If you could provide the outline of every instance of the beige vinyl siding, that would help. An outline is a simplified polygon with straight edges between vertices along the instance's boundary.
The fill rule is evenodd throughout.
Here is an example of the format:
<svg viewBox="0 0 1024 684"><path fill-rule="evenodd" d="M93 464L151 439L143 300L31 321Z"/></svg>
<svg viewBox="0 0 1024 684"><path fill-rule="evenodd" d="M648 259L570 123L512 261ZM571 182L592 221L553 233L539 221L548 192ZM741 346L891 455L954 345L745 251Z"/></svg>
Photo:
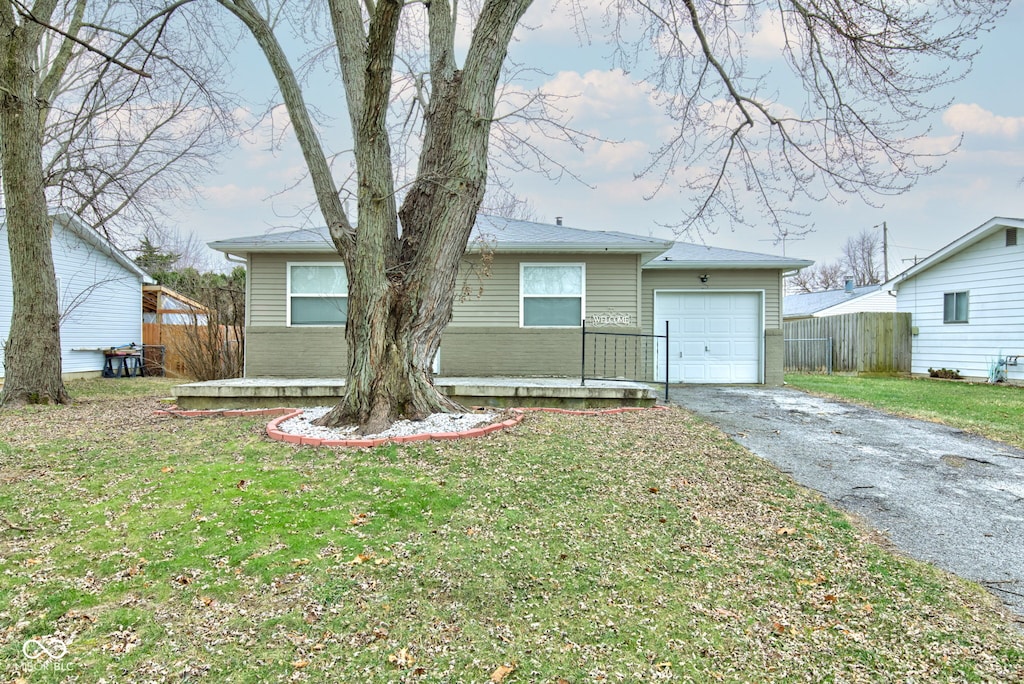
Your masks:
<svg viewBox="0 0 1024 684"><path fill-rule="evenodd" d="M638 279L640 261L638 255L547 254L495 255L487 274L482 273L479 255L467 256L457 282L453 319L445 333L441 348L441 370L444 375L566 376L579 374L581 346L580 332L575 329L520 328L520 263L586 263L586 315L627 315L632 325L621 328L622 332L636 332L639 325L638 304L642 299ZM250 254L250 300L246 347L246 375L252 377L337 377L345 375L347 363L343 328L286 327L286 264L290 262L330 262L330 255L322 253L301 254Z"/></svg>
<svg viewBox="0 0 1024 684"><path fill-rule="evenodd" d="M324 253L303 253L301 254L251 254L249 259L251 279L251 307L252 315L248 323L252 326L285 326L287 322L287 264L301 262L342 263L339 257Z"/></svg>
<svg viewBox="0 0 1024 684"><path fill-rule="evenodd" d="M479 255L468 256L459 276L452 321L449 327L504 326L519 327L520 315L520 263L586 263L586 316L622 314L628 315L633 325L639 325L637 305L639 289L637 279L638 255L545 254L504 255L495 254L487 275L483 273Z"/></svg>
<svg viewBox="0 0 1024 684"><path fill-rule="evenodd" d="M637 306L639 290L636 276L639 259L638 255L584 255L576 254L554 255L527 254L523 255L495 255L487 274L481 266L479 255L467 256L457 281L452 326L519 326L519 281L520 263L586 263L586 306L588 315L611 314L628 314L635 326L639 324ZM290 262L337 262L327 254L311 253L307 254L251 254L249 265L251 282L249 326L286 325L286 264Z"/></svg>

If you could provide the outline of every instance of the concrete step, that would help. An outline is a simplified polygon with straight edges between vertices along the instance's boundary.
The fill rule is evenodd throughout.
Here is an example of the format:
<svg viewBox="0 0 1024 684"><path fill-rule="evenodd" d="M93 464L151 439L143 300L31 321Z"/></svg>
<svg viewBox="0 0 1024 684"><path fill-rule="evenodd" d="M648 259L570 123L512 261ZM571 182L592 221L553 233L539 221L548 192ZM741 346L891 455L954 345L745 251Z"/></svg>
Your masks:
<svg viewBox="0 0 1024 684"><path fill-rule="evenodd" d="M435 378L435 387L465 406L585 408L625 406L650 406L656 403L659 394L652 386L632 381L589 380L582 386L578 378ZM280 406L295 407L329 405L337 402L344 392L345 380L340 378L283 379L279 378L239 378L185 384L175 387L173 392L179 407L189 409L275 407Z"/></svg>

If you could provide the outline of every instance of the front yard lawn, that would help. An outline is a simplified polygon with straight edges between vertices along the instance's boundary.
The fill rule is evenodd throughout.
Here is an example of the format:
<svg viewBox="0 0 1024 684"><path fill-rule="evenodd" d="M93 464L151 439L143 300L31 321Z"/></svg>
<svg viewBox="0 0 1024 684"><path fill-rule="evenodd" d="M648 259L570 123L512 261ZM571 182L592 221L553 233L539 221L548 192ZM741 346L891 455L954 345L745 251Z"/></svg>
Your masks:
<svg viewBox="0 0 1024 684"><path fill-rule="evenodd" d="M233 418L179 419L152 416L156 399L115 393L67 407L29 408L0 416L0 678L34 681L630 682L635 681L1019 681L1024 678L1024 636L985 590L926 565L893 555L819 498L681 409L593 417L530 414L519 428L480 439L350 451L294 447L265 439L262 420ZM24 646L30 639L68 653L57 661Z"/></svg>
<svg viewBox="0 0 1024 684"><path fill-rule="evenodd" d="M856 402L906 416L939 422L1024 449L1024 387L1001 384L995 385L937 380L922 378L865 377L787 374L785 380L788 385L813 393Z"/></svg>

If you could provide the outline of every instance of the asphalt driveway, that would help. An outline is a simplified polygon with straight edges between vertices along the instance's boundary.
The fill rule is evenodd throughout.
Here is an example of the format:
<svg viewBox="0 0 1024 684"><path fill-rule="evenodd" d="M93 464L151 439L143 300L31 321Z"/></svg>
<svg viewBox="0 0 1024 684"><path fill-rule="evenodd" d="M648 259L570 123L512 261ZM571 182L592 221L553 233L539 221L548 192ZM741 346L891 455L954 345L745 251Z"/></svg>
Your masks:
<svg viewBox="0 0 1024 684"><path fill-rule="evenodd" d="M1024 451L933 423L896 417L884 412L812 396L793 389L714 386L683 386L670 389L671 400L712 422L740 444L769 461L807 487L819 491L837 507L857 515L882 532L904 553L984 585L1024 618Z"/></svg>

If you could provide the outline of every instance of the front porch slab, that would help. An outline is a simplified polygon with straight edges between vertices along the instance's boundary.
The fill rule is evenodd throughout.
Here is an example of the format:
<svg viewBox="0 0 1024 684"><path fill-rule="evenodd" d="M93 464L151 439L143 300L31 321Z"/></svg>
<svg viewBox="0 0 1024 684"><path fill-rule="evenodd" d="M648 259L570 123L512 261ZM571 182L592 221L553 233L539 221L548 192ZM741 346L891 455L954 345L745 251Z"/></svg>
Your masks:
<svg viewBox="0 0 1024 684"><path fill-rule="evenodd" d="M435 385L454 400L467 406L520 407L545 407L575 409L629 406L653 406L657 400L657 391L645 383L589 380L582 387L578 378L539 378L460 377L435 379ZM337 402L344 392L345 380L341 378L314 378L296 379L274 378L238 378L178 385L173 391L178 407L188 409L295 407L330 405Z"/></svg>

